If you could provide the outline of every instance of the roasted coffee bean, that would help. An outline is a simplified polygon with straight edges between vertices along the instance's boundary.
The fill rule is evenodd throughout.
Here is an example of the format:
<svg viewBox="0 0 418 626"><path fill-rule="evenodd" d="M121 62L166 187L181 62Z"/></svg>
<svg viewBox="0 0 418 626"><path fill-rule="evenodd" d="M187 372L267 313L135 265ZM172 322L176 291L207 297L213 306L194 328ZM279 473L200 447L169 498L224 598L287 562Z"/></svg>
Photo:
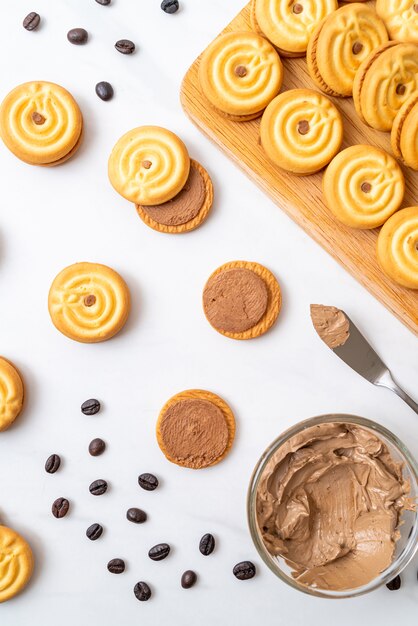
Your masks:
<svg viewBox="0 0 418 626"><path fill-rule="evenodd" d="M68 513L70 504L69 505L69 501L65 498L59 498L54 501L51 508L53 516L59 519L62 518Z"/></svg>
<svg viewBox="0 0 418 626"><path fill-rule="evenodd" d="M102 82L97 83L95 89L97 96L104 101L108 101L113 98L114 92L113 88L111 84L105 81L100 81Z"/></svg>
<svg viewBox="0 0 418 626"><path fill-rule="evenodd" d="M96 523L93 523L86 531L86 536L92 541L94 541L100 538L103 532L103 528L100 524Z"/></svg>
<svg viewBox="0 0 418 626"><path fill-rule="evenodd" d="M159 485L159 482L157 478L152 474L148 473L143 473L145 474L141 474L138 478L138 483L144 490L151 491L155 490Z"/></svg>
<svg viewBox="0 0 418 626"><path fill-rule="evenodd" d="M114 574L119 574L124 572L125 570L125 563L122 559L117 558L110 560L107 565L107 567L108 571Z"/></svg>
<svg viewBox="0 0 418 626"><path fill-rule="evenodd" d="M135 45L132 41L125 39L121 39L116 42L115 46L116 50L125 55L132 54L135 50Z"/></svg>
<svg viewBox="0 0 418 626"><path fill-rule="evenodd" d="M107 490L108 486L107 481L100 479L94 481L90 484L89 489L90 493L95 496L99 496L104 494Z"/></svg>
<svg viewBox="0 0 418 626"><path fill-rule="evenodd" d="M142 510L138 508L129 508L126 514L126 518L130 521L135 523L140 524L144 523L147 519L147 514Z"/></svg>
<svg viewBox="0 0 418 626"><path fill-rule="evenodd" d="M148 554L149 558L153 560L154 561L160 561L164 559L169 555L170 551L170 547L169 545L165 543L161 543L156 545L149 550Z"/></svg>
<svg viewBox="0 0 418 626"><path fill-rule="evenodd" d="M255 566L252 562L248 561L244 561L237 564L233 569L233 574L240 580L247 580L252 578L256 575L256 570Z"/></svg>
<svg viewBox="0 0 418 626"><path fill-rule="evenodd" d="M103 6L105 6L110 5L111 1L112 0L96 0L97 3Z"/></svg>
<svg viewBox="0 0 418 626"><path fill-rule="evenodd" d="M23 22L23 26L26 30L31 31L35 30L39 25L40 23L40 19L41 19L39 14L35 12L31 12L24 18Z"/></svg>
<svg viewBox="0 0 418 626"><path fill-rule="evenodd" d="M177 0L163 0L161 4L161 9L165 12L169 14L173 14L177 12L179 8L179 1Z"/></svg>
<svg viewBox="0 0 418 626"><path fill-rule="evenodd" d="M94 456L98 456L102 454L105 450L106 446L105 442L100 438L95 438L90 442L89 447L89 451L90 455Z"/></svg>
<svg viewBox="0 0 418 626"><path fill-rule="evenodd" d="M386 584L386 586L389 590L393 591L398 590L401 588L401 579L399 575L397 575L393 580Z"/></svg>
<svg viewBox="0 0 418 626"><path fill-rule="evenodd" d="M144 582L139 582L135 585L134 589L134 593L136 598L140 601L148 601L150 598L152 594L151 590L148 584Z"/></svg>
<svg viewBox="0 0 418 626"><path fill-rule="evenodd" d="M212 534L208 533L201 538L199 545L199 550L203 555L207 556L211 554L214 550L215 546L215 540Z"/></svg>
<svg viewBox="0 0 418 626"><path fill-rule="evenodd" d="M59 455L55 454L51 454L48 458L45 464L45 471L48 473L52 474L54 473L59 469L61 462Z"/></svg>
<svg viewBox="0 0 418 626"><path fill-rule="evenodd" d="M86 415L94 415L98 413L99 412L101 407L100 402L96 399L89 399L82 403L81 408L82 413Z"/></svg>
<svg viewBox="0 0 418 626"><path fill-rule="evenodd" d="M85 29L81 28L75 28L68 31L67 36L68 41L73 44L78 45L83 45L87 43L88 37L88 33Z"/></svg>
<svg viewBox="0 0 418 626"><path fill-rule="evenodd" d="M184 589L188 589L192 587L193 587L197 580L197 576L195 572L191 570L186 570L183 574L181 578L181 585Z"/></svg>

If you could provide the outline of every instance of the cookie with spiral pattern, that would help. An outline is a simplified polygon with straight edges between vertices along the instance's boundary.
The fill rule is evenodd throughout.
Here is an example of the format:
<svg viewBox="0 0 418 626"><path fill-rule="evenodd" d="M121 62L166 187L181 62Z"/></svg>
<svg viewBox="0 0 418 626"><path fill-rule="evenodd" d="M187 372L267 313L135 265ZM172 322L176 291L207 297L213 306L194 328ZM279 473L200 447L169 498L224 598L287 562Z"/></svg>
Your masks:
<svg viewBox="0 0 418 626"><path fill-rule="evenodd" d="M418 170L418 94L414 93L402 106L395 117L391 133L391 144L394 155L406 165L414 170Z"/></svg>
<svg viewBox="0 0 418 626"><path fill-rule="evenodd" d="M0 431L6 430L14 421L22 411L24 398L24 386L20 374L14 365L4 357L0 357Z"/></svg>
<svg viewBox="0 0 418 626"><path fill-rule="evenodd" d="M376 0L376 12L384 22L389 34L391 40L401 42L418 43L418 4L417 0Z"/></svg>
<svg viewBox="0 0 418 626"><path fill-rule="evenodd" d="M0 526L0 603L5 602L20 593L29 581L33 571L34 563L33 555L30 547L23 537L13 530L4 526Z"/></svg>
<svg viewBox="0 0 418 626"><path fill-rule="evenodd" d="M383 271L394 281L400 285L412 289L418 289L418 206L411 206L396 212L384 225L380 231L378 238L377 249L377 255L378 261Z"/></svg>

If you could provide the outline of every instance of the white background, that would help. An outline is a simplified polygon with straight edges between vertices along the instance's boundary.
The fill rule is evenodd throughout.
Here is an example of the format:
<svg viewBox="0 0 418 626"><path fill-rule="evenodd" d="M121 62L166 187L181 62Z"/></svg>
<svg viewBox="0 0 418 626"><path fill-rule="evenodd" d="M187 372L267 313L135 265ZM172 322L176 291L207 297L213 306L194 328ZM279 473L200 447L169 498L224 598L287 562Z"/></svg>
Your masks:
<svg viewBox="0 0 418 626"><path fill-rule="evenodd" d="M404 573L402 590L395 594L384 588L367 597L348 601L317 600L285 587L259 560L246 528L246 491L251 472L263 449L285 428L303 418L327 412L349 412L375 419L394 431L418 455L418 417L395 396L362 380L325 348L312 329L308 314L311 301L342 306L371 340L405 388L417 396L417 339L327 255L195 129L182 112L178 96L181 79L191 62L243 5L241 0L182 0L183 11L168 16L159 9L160 0L113 0L111 7L102 7L93 0L47 0L2 2L0 76L0 97L21 82L36 79L53 80L67 87L78 100L85 119L85 141L74 159L56 169L28 167L0 145L0 351L22 370L27 387L27 408L12 429L0 434L0 515L3 522L24 534L33 546L37 570L25 593L0 606L0 622L6 626L37 626L43 624L141 625L320 624L411 623L416 619L418 599L417 561ZM132 206L114 192L106 176L107 159L114 143L125 131L142 124L161 124L181 135L193 157L204 163L213 178L217 198L209 221L193 233L179 237L158 234L143 225ZM104 344L84 345L68 340L53 327L47 312L47 294L52 279L64 267L79 260L106 263L126 277L134 303L129 321L119 336ZM230 456L217 467L195 473L169 464L160 452L153 431L163 402L180 390L198 387L220 393L234 409L238 427L236 441ZM204 318L200 302L204 281L217 266L235 258L257 261L272 269L282 285L284 305L278 323L265 337L249 342L230 341L213 331ZM230 570L242 559L252 559L258 566L258 577L248 582L237 581ZM138 488L137 475L147 470L159 475L162 488L150 494ZM168 560L157 564L147 559L148 548L163 540L174 547ZM68 28L83 26L91 33L87 46L74 47L65 40ZM60 495L71 499L71 513L59 521L50 515L51 502ZM149 603L139 603L131 592L137 580L149 581L155 594ZM213 532L218 542L215 554L202 557L196 546L203 533ZM97 99L93 86L102 79L114 84L115 98L107 104ZM125 511L132 505L147 510L150 521L139 527L126 521ZM80 403L91 396L103 401L103 411L93 418L81 415ZM20 22L31 9L42 14L42 29L26 33ZM91 458L86 451L91 437L104 437L109 446L103 457ZM100 499L91 497L87 487L96 477L109 480L110 491ZM130 38L138 45L135 56L122 56L112 47L118 38ZM180 574L191 567L199 573L199 584L187 592L180 588ZM53 476L44 473L44 460L54 451L63 457L62 469ZM97 543L86 540L85 530L95 520L105 525L105 534ZM118 577L107 572L106 563L114 556L126 559L127 571Z"/></svg>

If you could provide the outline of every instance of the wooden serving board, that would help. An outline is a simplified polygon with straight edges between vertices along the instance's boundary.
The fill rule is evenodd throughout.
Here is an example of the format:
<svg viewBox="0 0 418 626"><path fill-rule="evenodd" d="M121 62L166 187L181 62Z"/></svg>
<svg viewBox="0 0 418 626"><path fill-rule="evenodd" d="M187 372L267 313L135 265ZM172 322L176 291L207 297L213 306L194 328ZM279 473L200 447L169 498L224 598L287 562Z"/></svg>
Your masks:
<svg viewBox="0 0 418 626"><path fill-rule="evenodd" d="M200 56L193 64L185 76L181 89L181 101L184 109L194 123L230 157L260 187L293 219L410 329L418 336L418 291L400 287L384 275L378 265L375 252L378 230L361 231L346 227L338 222L324 204L321 189L322 173L304 177L297 177L278 168L269 161L259 143L259 129L260 119L243 123L231 122L215 111L200 90L198 76ZM358 118L351 98L333 98L343 116L344 124L344 147L354 144L363 143L377 145L391 153L389 134L370 129ZM283 59L285 70L282 90L304 87L317 89L308 73L305 59ZM418 173L404 167L407 190L403 206L418 205ZM224 32L250 30L250 5L247 5L226 28Z"/></svg>

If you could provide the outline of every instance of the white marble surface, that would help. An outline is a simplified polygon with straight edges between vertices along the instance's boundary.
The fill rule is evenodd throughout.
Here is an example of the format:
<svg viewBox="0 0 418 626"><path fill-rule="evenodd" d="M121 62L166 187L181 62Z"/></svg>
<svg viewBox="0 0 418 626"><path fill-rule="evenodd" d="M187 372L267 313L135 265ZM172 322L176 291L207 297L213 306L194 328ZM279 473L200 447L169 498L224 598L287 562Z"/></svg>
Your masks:
<svg viewBox="0 0 418 626"><path fill-rule="evenodd" d="M289 589L261 565L246 528L246 490L252 468L266 445L291 423L324 412L350 412L373 418L393 430L418 454L418 417L390 392L372 387L343 365L321 343L309 325L308 303L321 302L343 307L361 327L407 389L417 397L418 352L416 338L328 256L194 128L182 112L178 97L181 78L195 57L241 7L243 0L182 0L183 10L174 16L164 15L157 0L114 0L111 7L102 7L92 0L9 2L1 18L1 98L19 82L38 78L60 82L77 97L85 118L85 141L76 158L57 169L27 167L0 145L1 196L0 205L0 351L20 367L27 383L27 409L12 429L0 434L0 513L2 520L27 536L36 551L36 573L25 593L0 607L0 622L6 626L39 626L44 623L109 625L276 624L390 624L415 620L418 600L417 561L404 573L402 590L395 595L384 588L358 600L334 602L314 599ZM106 177L106 159L117 137L134 126L151 123L165 125L184 137L192 156L204 163L213 177L217 195L213 213L203 228L180 238L155 234L140 221L131 206L113 191ZM122 272L133 293L133 311L125 330L110 342L90 346L71 342L54 329L47 313L47 294L51 280L62 267L79 260L103 262ZM155 442L154 427L160 407L174 392L193 387L207 388L221 394L232 406L238 421L237 441L229 457L219 466L197 473L168 464ZM262 262L276 274L283 287L284 306L278 325L266 336L253 342L231 342L210 329L199 304L205 278L221 263L239 258ZM237 560L252 559L260 569L256 580L237 582L230 571ZM147 556L148 547L162 540L173 544L173 554L163 563L152 563ZM145 470L157 473L163 486L150 494L137 488L137 475ZM71 499L71 514L59 521L52 517L49 506L58 495ZM204 532L214 532L218 541L216 553L205 559L196 548ZM154 591L153 601L139 604L131 591L137 580L148 580ZM71 46L66 39L67 29L83 25L91 34L85 47ZM78 409L82 401L91 396L102 399L104 410L96 417L84 417ZM149 522L140 528L124 520L128 506L140 506L149 513ZM105 104L95 96L94 87L98 80L109 80L115 87L115 100ZM22 18L32 9L42 14L42 29L30 34L21 27ZM109 480L111 488L105 496L93 499L88 492L89 483L100 476ZM88 441L98 435L108 442L108 451L96 460L87 454ZM180 574L190 567L199 573L199 585L185 592L179 586ZM131 38L138 46L133 57L119 55L112 46L118 38ZM65 460L59 472L51 477L43 471L44 460L55 451ZM86 527L97 520L107 528L101 540L91 544L84 535ZM118 577L107 573L106 562L114 556L126 559L127 571Z"/></svg>

